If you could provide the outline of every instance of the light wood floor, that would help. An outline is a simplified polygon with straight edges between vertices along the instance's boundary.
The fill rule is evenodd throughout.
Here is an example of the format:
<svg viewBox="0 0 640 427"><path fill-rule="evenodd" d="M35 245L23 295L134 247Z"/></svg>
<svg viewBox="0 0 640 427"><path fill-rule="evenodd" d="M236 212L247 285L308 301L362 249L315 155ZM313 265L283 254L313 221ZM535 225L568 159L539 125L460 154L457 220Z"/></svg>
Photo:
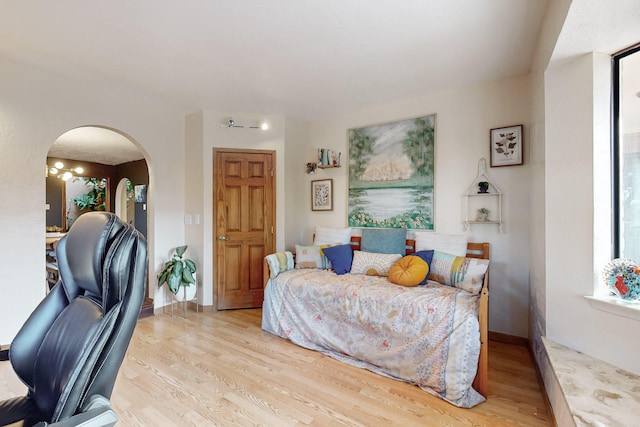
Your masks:
<svg viewBox="0 0 640 427"><path fill-rule="evenodd" d="M119 417L118 426L290 426L295 425L338 426L547 426L551 424L527 348L491 341L489 361L489 400L471 409L461 409L430 395L416 387L346 365L316 352L304 349L261 330L261 309L204 313L188 312L187 318L171 317L166 314L140 319L112 396L112 404ZM0 399L23 393L24 388L12 373L8 362L0 362Z"/></svg>

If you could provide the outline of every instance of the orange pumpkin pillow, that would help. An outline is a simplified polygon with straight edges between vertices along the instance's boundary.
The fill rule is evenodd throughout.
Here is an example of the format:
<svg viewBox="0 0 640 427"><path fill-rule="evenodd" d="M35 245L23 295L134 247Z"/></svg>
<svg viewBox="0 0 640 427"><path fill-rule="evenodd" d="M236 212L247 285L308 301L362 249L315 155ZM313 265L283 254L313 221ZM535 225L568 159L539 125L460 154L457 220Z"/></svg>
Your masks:
<svg viewBox="0 0 640 427"><path fill-rule="evenodd" d="M393 283L403 286L411 287L416 286L422 282L429 272L429 266L424 260L417 256L413 256L406 256L397 261L390 269L388 279Z"/></svg>

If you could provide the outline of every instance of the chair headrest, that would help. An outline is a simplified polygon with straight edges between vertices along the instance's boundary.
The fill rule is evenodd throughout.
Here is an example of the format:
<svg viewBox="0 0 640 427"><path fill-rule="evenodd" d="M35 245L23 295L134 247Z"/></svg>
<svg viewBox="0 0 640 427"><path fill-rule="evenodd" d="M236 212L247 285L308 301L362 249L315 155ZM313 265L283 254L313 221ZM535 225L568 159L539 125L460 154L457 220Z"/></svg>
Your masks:
<svg viewBox="0 0 640 427"><path fill-rule="evenodd" d="M67 234L61 239L56 249L61 279L68 292L95 296L101 299L103 292L102 286L103 280L103 271L106 255L111 245L121 231L129 226L123 222L113 213L107 212L88 212L77 218Z"/></svg>

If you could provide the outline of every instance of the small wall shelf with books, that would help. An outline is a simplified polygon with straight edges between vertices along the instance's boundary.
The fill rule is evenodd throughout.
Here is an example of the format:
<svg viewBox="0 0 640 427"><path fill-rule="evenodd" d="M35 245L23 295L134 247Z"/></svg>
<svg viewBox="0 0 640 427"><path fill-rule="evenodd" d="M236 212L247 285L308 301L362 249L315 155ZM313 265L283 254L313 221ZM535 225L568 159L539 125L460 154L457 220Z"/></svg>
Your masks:
<svg viewBox="0 0 640 427"><path fill-rule="evenodd" d="M341 153L334 150L322 148L318 148L318 156L316 162L311 162L306 164L306 170L308 174L315 173L316 169L341 168Z"/></svg>

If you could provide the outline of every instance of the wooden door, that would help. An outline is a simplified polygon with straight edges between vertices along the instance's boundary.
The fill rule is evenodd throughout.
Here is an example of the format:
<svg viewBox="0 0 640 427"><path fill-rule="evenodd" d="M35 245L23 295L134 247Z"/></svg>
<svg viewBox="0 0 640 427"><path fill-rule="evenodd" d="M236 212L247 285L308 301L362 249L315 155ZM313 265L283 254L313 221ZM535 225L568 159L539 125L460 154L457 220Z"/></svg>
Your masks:
<svg viewBox="0 0 640 427"><path fill-rule="evenodd" d="M214 253L216 306L218 310L261 307L263 300L263 258L274 251L275 203L274 169L275 165L275 151L214 149Z"/></svg>

